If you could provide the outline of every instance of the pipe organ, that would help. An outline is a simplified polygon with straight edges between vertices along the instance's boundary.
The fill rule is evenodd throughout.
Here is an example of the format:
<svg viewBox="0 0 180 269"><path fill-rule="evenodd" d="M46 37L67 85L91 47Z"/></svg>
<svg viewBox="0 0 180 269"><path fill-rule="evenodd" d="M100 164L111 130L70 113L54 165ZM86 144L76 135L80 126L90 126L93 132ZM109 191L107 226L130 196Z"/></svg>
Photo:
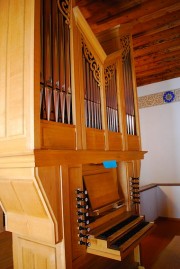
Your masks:
<svg viewBox="0 0 180 269"><path fill-rule="evenodd" d="M141 149L137 101L132 55L131 34L123 33L120 39L121 49L111 54L106 54L77 7L67 0L22 0L0 1L1 16L0 21L1 46L0 55L1 61L0 74L0 203L6 217L6 230L13 232L13 249L14 269L46 269L117 268L140 268L139 247L140 241L151 229L153 224L145 222L143 216L139 216L139 185L140 163L146 152Z"/></svg>

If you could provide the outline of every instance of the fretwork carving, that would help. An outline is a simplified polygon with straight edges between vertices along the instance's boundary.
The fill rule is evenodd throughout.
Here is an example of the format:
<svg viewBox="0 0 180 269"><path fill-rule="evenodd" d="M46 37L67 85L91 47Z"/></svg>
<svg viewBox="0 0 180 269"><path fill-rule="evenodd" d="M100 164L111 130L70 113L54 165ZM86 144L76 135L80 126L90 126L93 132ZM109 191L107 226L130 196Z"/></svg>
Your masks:
<svg viewBox="0 0 180 269"><path fill-rule="evenodd" d="M91 52L88 48L86 44L83 39L82 37L82 48L85 58L89 63L90 65L90 69L92 70L94 78L97 81L98 85L99 87L101 83L100 82L100 67L97 63L95 58Z"/></svg>
<svg viewBox="0 0 180 269"><path fill-rule="evenodd" d="M122 47L123 50L122 55L122 59L124 62L130 50L130 35L124 35L126 36L122 36L121 35L120 40Z"/></svg>
<svg viewBox="0 0 180 269"><path fill-rule="evenodd" d="M65 22L66 24L70 25L70 0L57 0L57 4L60 11L65 18L66 19Z"/></svg>
<svg viewBox="0 0 180 269"><path fill-rule="evenodd" d="M113 65L115 64L111 65L105 68L104 72L105 78L105 86L108 86L109 82L114 75L115 71L115 65Z"/></svg>

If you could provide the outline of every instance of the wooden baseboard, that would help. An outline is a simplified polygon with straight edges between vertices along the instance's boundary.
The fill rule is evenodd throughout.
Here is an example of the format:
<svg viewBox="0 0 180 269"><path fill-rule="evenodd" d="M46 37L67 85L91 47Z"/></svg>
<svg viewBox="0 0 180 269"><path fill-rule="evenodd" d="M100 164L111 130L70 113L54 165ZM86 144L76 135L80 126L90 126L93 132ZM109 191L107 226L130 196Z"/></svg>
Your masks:
<svg viewBox="0 0 180 269"><path fill-rule="evenodd" d="M175 221L180 222L180 218L176 218L164 217L160 216L153 222L163 221L164 220Z"/></svg>

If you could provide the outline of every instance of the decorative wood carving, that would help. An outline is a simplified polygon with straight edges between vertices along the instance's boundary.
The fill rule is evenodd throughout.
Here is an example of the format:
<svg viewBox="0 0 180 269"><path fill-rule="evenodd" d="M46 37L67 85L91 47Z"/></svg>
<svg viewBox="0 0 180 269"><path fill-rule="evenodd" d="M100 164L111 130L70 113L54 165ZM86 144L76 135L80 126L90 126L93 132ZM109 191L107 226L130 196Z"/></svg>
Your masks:
<svg viewBox="0 0 180 269"><path fill-rule="evenodd" d="M98 82L98 86L102 85L101 84L100 77L100 67L96 61L95 57L93 55L89 49L88 48L85 42L84 41L83 37L82 40L82 47L83 53L85 57L85 59L89 62L91 71L93 72L94 79Z"/></svg>
<svg viewBox="0 0 180 269"><path fill-rule="evenodd" d="M109 82L112 78L115 72L115 65L113 64L111 65L109 65L109 66L105 68L104 72L105 76L105 86L108 86Z"/></svg>
<svg viewBox="0 0 180 269"><path fill-rule="evenodd" d="M130 35L124 35L126 36L121 36L120 39L121 44L123 49L122 56L122 60L125 61L130 50Z"/></svg>
<svg viewBox="0 0 180 269"><path fill-rule="evenodd" d="M57 0L58 7L60 11L66 19L65 22L66 24L70 25L70 1L68 0Z"/></svg>

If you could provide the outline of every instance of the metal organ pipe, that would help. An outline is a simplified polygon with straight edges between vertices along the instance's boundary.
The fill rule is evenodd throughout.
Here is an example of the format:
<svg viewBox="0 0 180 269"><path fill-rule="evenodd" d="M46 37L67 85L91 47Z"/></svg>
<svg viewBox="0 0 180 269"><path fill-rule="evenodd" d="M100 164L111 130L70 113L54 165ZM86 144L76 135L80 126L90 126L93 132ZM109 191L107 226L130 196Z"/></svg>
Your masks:
<svg viewBox="0 0 180 269"><path fill-rule="evenodd" d="M134 95L133 88L132 71L131 58L130 51L129 51L124 58L123 63L123 69L124 87L125 96L126 114L127 132L127 134L132 135L136 135L135 120L135 112Z"/></svg>
<svg viewBox="0 0 180 269"><path fill-rule="evenodd" d="M100 86L95 75L95 71L99 72L98 69L99 68L94 58L84 42L82 42L82 48L83 70L84 90L84 94L85 114L85 123L86 127L100 129L102 129L101 104L100 95Z"/></svg>
<svg viewBox="0 0 180 269"><path fill-rule="evenodd" d="M119 123L118 114L117 95L116 76L116 70L115 65L110 65L112 66L108 66L105 70L105 83L106 101L107 120L108 129L109 131L118 132L119 132Z"/></svg>
<svg viewBox="0 0 180 269"><path fill-rule="evenodd" d="M55 1L45 0L41 2L41 93L40 103L41 115L41 119L70 124L72 124L72 104L71 100L72 92L71 94L70 59L70 33L68 15L61 11L61 5L60 1Z"/></svg>

